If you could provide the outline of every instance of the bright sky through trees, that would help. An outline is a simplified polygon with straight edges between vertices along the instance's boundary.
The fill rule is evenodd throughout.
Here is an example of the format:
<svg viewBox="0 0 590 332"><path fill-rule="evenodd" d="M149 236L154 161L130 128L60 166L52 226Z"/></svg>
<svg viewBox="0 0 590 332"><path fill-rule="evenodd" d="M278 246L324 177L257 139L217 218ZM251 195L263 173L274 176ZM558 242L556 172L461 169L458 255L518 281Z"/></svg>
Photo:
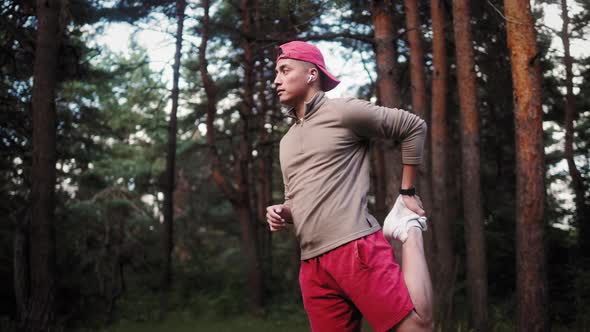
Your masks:
<svg viewBox="0 0 590 332"><path fill-rule="evenodd" d="M103 34L99 36L97 41L100 46L107 47L116 52L126 53L129 48L130 39L135 35L138 44L147 49L150 57L150 65L157 71L163 70L165 79L171 78L171 68L173 59L174 47L173 33L175 28L174 22L170 22L160 14L153 15L150 23L144 24L140 27L135 27L125 23L115 23L107 25ZM361 55L339 46L338 43L326 42L317 43L324 53L327 65L332 72L342 80L341 84L335 89L327 94L332 97L347 96L354 95L358 87L370 81L367 71L363 68ZM555 30L560 30L562 22L561 17L561 10L559 4L542 4L545 13L543 24ZM573 39L571 43L572 56L577 58L590 56L590 40ZM558 52L562 52L563 47L560 39L556 36L553 40L551 47ZM577 14L582 10L576 3L570 2L570 15ZM374 66L369 54L361 54L371 72ZM185 33L185 42L194 42L199 40Z"/></svg>

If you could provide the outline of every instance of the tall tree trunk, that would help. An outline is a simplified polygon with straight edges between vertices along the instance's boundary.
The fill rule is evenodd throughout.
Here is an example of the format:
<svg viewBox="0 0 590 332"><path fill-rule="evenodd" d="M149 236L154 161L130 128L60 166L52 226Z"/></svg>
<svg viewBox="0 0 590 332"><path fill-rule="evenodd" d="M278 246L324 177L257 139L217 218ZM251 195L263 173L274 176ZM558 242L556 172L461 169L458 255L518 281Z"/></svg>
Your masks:
<svg viewBox="0 0 590 332"><path fill-rule="evenodd" d="M406 26L410 51L410 74L411 86L412 108L413 112L430 124L430 113L427 105L424 54L421 24L419 20L418 0L404 0L405 10ZM429 218L431 217L432 199L432 186L430 172L430 143L428 138L425 143L423 155L423 161L419 167L417 183L417 188L425 209ZM435 253L432 232L427 232L425 235L425 246L428 263L430 270L434 267L436 262L434 255ZM430 271L432 276L436 271Z"/></svg>
<svg viewBox="0 0 590 332"><path fill-rule="evenodd" d="M539 56L536 46L536 33L529 1L515 0L504 0L504 10L506 19L508 46L510 50L514 93L514 113L515 117L517 194L516 199L516 233L517 309L517 331L547 331L546 298L546 283L543 226L545 197L544 174L544 151L543 147L541 74Z"/></svg>
<svg viewBox="0 0 590 332"><path fill-rule="evenodd" d="M373 0L372 8L374 27L374 41L377 75L377 89L378 103L383 106L393 108L401 105L400 89L397 81L398 76L397 63L397 50L393 20L393 4L391 0ZM401 152L393 147L393 142L375 141L373 150L375 170L375 215L378 220L383 221L389 210L395 201L401 181ZM396 241L392 243L397 260L401 264L401 243Z"/></svg>
<svg viewBox="0 0 590 332"><path fill-rule="evenodd" d="M176 168L176 151L177 115L179 96L179 84L182 42L183 38L183 28L186 4L185 0L177 0L176 5L177 23L175 56L173 68L172 106L168 129L168 147L166 163L166 179L164 193L164 228L162 233L163 237L164 268L162 272L161 289L161 315L165 314L168 309L168 299L172 281L172 254L174 243L173 239L174 209L174 199Z"/></svg>
<svg viewBox="0 0 590 332"><path fill-rule="evenodd" d="M453 19L455 38L458 88L462 125L461 131L463 201L467 270L467 277L468 291L472 323L476 331L487 331L487 269L482 207L481 201L479 131L479 116L477 112L477 102L476 81L470 21L470 0L453 0Z"/></svg>
<svg viewBox="0 0 590 332"><path fill-rule="evenodd" d="M31 195L32 203L31 239L30 244L31 290L25 329L29 331L45 331L53 329L55 325L56 271L55 251L56 251L54 221L56 172L56 121L55 98L57 83L57 71L59 51L65 26L64 7L64 0L38 0L36 9L38 21L34 67L34 78L32 95L33 129L32 183Z"/></svg>
<svg viewBox="0 0 590 332"><path fill-rule="evenodd" d="M562 28L561 37L564 49L564 62L566 74L565 119L565 152L564 156L567 162L568 168L572 183L572 187L575 195L574 200L576 208L576 226L578 229L578 241L580 253L587 253L590 248L590 227L588 224L590 210L586 203L585 198L586 189L583 180L574 160L575 155L574 150L574 121L577 116L573 91L573 70L572 72L573 61L570 51L569 28L570 19L568 13L567 0L561 0L562 16L563 23Z"/></svg>
<svg viewBox="0 0 590 332"><path fill-rule="evenodd" d="M430 122L427 105L426 92L426 81L424 67L424 55L421 26L419 21L418 0L404 0L405 10L406 26L410 51L410 75L411 85L412 111L426 121ZM418 187L423 203L428 211L431 203L431 179L426 175L429 175L429 164L430 160L429 151L429 144L426 144L424 154L424 160L419 169Z"/></svg>
<svg viewBox="0 0 590 332"><path fill-rule="evenodd" d="M438 267L435 275L436 303L436 314L438 323L450 322L452 311L454 260L452 250L452 232L449 213L450 202L448 196L448 188L449 182L447 170L447 156L449 152L446 103L447 87L447 72L445 38L445 16L442 0L431 0L431 8L433 39L432 105L431 141L432 157L432 192L437 194L433 196L433 219L432 223L438 256Z"/></svg>
<svg viewBox="0 0 590 332"><path fill-rule="evenodd" d="M380 104L387 107L399 107L401 103L400 88L397 82L398 75L397 62L397 53L394 26L393 25L393 5L391 0L375 0L372 7L374 26L374 39L376 56L377 72L377 84Z"/></svg>

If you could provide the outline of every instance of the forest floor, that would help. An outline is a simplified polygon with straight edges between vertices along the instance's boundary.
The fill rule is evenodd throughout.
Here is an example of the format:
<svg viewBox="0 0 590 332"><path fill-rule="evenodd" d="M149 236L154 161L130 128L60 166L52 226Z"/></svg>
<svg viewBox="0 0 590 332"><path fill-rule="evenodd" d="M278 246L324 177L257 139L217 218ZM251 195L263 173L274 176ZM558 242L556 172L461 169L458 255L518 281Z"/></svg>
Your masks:
<svg viewBox="0 0 590 332"><path fill-rule="evenodd" d="M174 321L168 320L161 322L122 322L107 328L99 330L101 332L165 332L173 331L178 332L192 332L194 331L205 332L209 331L214 332L232 332L236 331L251 332L257 331L262 332L280 331L282 332L309 331L307 323L302 323L290 321L272 321L247 317L235 317L223 320L201 319L197 318L191 321Z"/></svg>
<svg viewBox="0 0 590 332"><path fill-rule="evenodd" d="M308 320L303 310L294 310L290 312L278 310L262 318L246 314L232 314L224 315L217 313L209 313L205 312L198 314L187 312L173 312L169 314L162 320L157 320L153 317L143 320L132 320L120 319L110 325L97 328L76 329L77 332L191 332L232 332L236 331L247 332L303 332L310 331ZM507 320L494 320L491 332L502 332L515 331L514 322ZM569 328L554 324L551 330L556 332L575 331L589 331L585 329ZM452 331L463 332L471 332L466 322L460 322L455 325ZM361 331L366 332L374 332L365 320Z"/></svg>
<svg viewBox="0 0 590 332"><path fill-rule="evenodd" d="M306 318L298 316L279 318L275 317L269 318L257 318L247 315L228 317L224 318L216 316L188 317L180 317L174 315L164 320L151 322L147 321L143 322L121 321L110 326L95 330L83 330L89 332L168 332L172 331L177 332L232 332L236 331L247 332L274 332L278 331L285 332L301 332L310 331L309 325ZM363 331L368 332L373 331L365 321Z"/></svg>

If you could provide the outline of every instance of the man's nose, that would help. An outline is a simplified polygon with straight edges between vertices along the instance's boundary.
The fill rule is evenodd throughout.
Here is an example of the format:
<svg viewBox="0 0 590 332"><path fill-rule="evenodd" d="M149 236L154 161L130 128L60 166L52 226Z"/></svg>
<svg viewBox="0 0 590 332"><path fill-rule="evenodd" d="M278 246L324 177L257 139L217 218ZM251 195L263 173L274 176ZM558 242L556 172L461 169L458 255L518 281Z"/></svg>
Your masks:
<svg viewBox="0 0 590 332"><path fill-rule="evenodd" d="M274 87L277 88L281 83L281 79L280 81L278 74L275 78L275 80L273 82Z"/></svg>

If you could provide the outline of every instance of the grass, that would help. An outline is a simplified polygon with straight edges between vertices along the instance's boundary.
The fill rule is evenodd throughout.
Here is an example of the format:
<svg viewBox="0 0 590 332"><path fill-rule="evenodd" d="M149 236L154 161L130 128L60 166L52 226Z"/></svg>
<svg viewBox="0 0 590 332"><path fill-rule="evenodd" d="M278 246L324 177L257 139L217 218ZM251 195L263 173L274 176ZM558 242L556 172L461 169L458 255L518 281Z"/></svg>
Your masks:
<svg viewBox="0 0 590 332"><path fill-rule="evenodd" d="M297 315L280 318L275 317L269 318L259 318L246 315L234 315L230 317L222 317L215 315L205 315L197 316L187 313L174 313L160 321L130 321L122 320L112 325L95 330L84 329L79 332L97 331L102 332L165 332L173 331L176 332L190 332L194 331L205 332L209 331L216 332L231 332L235 331L250 332L264 332L279 331L284 332L309 331L307 320Z"/></svg>
<svg viewBox="0 0 590 332"><path fill-rule="evenodd" d="M141 322L133 321L120 321L110 326L101 328L97 330L82 329L77 332L168 332L172 331L177 332L232 332L236 331L245 332L293 332L310 331L306 316L305 318L298 315L289 316L282 318L275 317L263 318L258 318L247 315L243 315L228 317L224 317L205 315L196 317L186 314L173 313L162 321L145 321ZM365 321L363 331L368 332L373 331Z"/></svg>
<svg viewBox="0 0 590 332"><path fill-rule="evenodd" d="M264 319L245 315L229 317L225 318L217 316L206 316L192 317L179 314L173 314L162 321L146 321L142 322L126 321L121 321L113 325L96 330L80 330L79 332L162 332L230 332L238 331L243 332L273 332L277 331L286 332L292 332L311 331L306 320L301 320L301 317L269 318ZM513 331L513 327L508 328L506 327L496 326L491 330L496 332L503 331ZM554 326L553 330L557 332L562 331L587 331L585 330L570 329ZM462 332L473 331L464 327L458 326L454 331ZM367 332L373 331L365 321L362 331Z"/></svg>
<svg viewBox="0 0 590 332"><path fill-rule="evenodd" d="M240 331L246 332L253 331L267 332L280 330L285 332L304 331L308 330L307 324L300 324L292 322L270 321L245 317L236 317L225 320L201 319L195 319L188 321L180 321L166 320L162 322L121 322L109 327L99 330L102 332L154 332L175 331L179 332L200 331L217 331L221 332Z"/></svg>

